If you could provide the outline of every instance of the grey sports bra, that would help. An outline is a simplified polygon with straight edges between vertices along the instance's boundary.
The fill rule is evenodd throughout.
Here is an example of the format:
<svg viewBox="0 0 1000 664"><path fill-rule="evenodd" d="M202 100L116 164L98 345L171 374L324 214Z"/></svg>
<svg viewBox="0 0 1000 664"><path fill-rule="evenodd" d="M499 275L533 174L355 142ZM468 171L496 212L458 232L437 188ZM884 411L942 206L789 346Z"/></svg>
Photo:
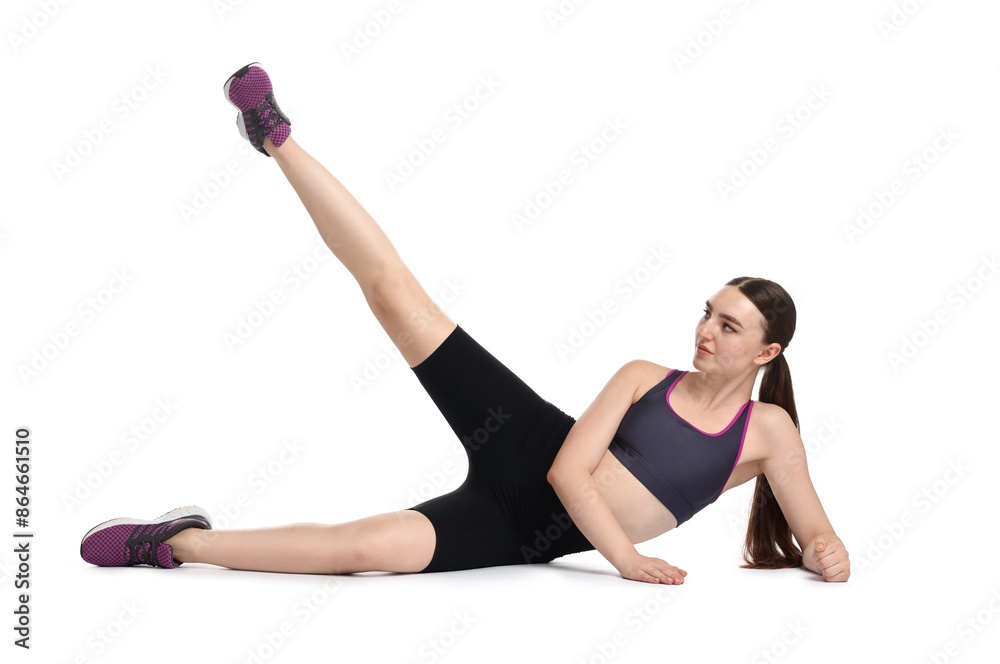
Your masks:
<svg viewBox="0 0 1000 664"><path fill-rule="evenodd" d="M671 391L686 371L673 370L660 382L629 407L608 449L676 517L679 526L720 496L735 468L741 452L754 402L749 400L725 429L715 434L703 432L676 414L669 402Z"/></svg>

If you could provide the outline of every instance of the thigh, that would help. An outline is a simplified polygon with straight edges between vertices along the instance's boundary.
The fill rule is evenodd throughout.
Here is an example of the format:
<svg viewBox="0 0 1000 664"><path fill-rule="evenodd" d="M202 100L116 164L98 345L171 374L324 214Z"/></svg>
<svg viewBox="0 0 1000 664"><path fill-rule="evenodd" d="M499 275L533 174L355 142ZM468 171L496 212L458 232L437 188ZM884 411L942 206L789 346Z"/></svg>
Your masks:
<svg viewBox="0 0 1000 664"><path fill-rule="evenodd" d="M450 571L524 563L523 557L520 552L519 539L507 513L485 487L467 479L466 483L451 493L433 498L409 509L425 515L433 526L435 534L435 547L430 563L420 572L433 572Z"/></svg>
<svg viewBox="0 0 1000 664"><path fill-rule="evenodd" d="M409 573L419 572L430 562L435 546L435 533L432 525L424 516L409 510L402 510L365 517L339 526L335 536L348 540L350 553L341 564L346 573L373 571Z"/></svg>
<svg viewBox="0 0 1000 664"><path fill-rule="evenodd" d="M596 549L573 521L551 486L546 482L544 486L538 485L530 498L530 516L523 531L521 550L525 563L546 563L562 556Z"/></svg>
<svg viewBox="0 0 1000 664"><path fill-rule="evenodd" d="M455 329L428 358L411 369L469 454L470 474L483 474L494 478L503 477L517 470L519 448L536 428L537 419L547 402L469 335L462 327L457 325Z"/></svg>
<svg viewBox="0 0 1000 664"><path fill-rule="evenodd" d="M409 366L413 367L426 359L455 328L456 324L433 300L407 267L389 270L370 284L362 286L362 291L373 313Z"/></svg>

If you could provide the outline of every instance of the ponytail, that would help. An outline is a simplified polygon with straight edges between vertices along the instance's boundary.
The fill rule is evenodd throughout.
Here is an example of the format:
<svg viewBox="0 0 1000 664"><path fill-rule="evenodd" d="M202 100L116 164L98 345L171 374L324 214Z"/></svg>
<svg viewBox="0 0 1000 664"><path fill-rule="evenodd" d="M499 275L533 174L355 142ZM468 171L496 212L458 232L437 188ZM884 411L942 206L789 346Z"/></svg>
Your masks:
<svg viewBox="0 0 1000 664"><path fill-rule="evenodd" d="M802 553L793 541L791 530L765 476L762 472L757 478L751 505L749 521L744 545L743 556L746 563L741 568L760 569L774 569L802 566ZM764 373L759 392L759 401L778 405L787 412L798 430L799 424L795 407L790 371L782 349L778 355L765 365Z"/></svg>

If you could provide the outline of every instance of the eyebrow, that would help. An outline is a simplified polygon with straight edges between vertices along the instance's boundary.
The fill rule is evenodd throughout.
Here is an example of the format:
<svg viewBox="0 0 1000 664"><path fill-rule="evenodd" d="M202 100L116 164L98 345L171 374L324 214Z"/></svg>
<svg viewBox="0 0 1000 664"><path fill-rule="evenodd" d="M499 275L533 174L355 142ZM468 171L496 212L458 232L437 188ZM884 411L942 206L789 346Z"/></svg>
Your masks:
<svg viewBox="0 0 1000 664"><path fill-rule="evenodd" d="M724 313L720 313L719 317L729 321L735 324L744 329L745 328L737 319L730 315ZM711 310L712 306L709 301L706 300L705 304L708 309Z"/></svg>

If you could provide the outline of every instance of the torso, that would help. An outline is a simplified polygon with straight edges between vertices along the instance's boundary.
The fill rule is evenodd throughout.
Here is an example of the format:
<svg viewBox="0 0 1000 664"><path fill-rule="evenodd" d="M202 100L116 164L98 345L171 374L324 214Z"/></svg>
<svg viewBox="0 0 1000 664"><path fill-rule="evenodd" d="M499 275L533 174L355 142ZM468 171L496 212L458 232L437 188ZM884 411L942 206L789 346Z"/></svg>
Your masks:
<svg viewBox="0 0 1000 664"><path fill-rule="evenodd" d="M676 518L648 489L635 478L609 450L605 454L592 474L598 489L622 528L633 544L654 538L678 526ZM760 462L765 456L762 422L777 405L755 402L738 462L723 492L740 485L760 474ZM732 404L722 412L696 412L694 405L687 401L682 380L670 394L670 405L679 416L702 431L715 432L723 430L732 420L743 404ZM670 369L647 361L647 372L633 397L633 403L664 379Z"/></svg>

